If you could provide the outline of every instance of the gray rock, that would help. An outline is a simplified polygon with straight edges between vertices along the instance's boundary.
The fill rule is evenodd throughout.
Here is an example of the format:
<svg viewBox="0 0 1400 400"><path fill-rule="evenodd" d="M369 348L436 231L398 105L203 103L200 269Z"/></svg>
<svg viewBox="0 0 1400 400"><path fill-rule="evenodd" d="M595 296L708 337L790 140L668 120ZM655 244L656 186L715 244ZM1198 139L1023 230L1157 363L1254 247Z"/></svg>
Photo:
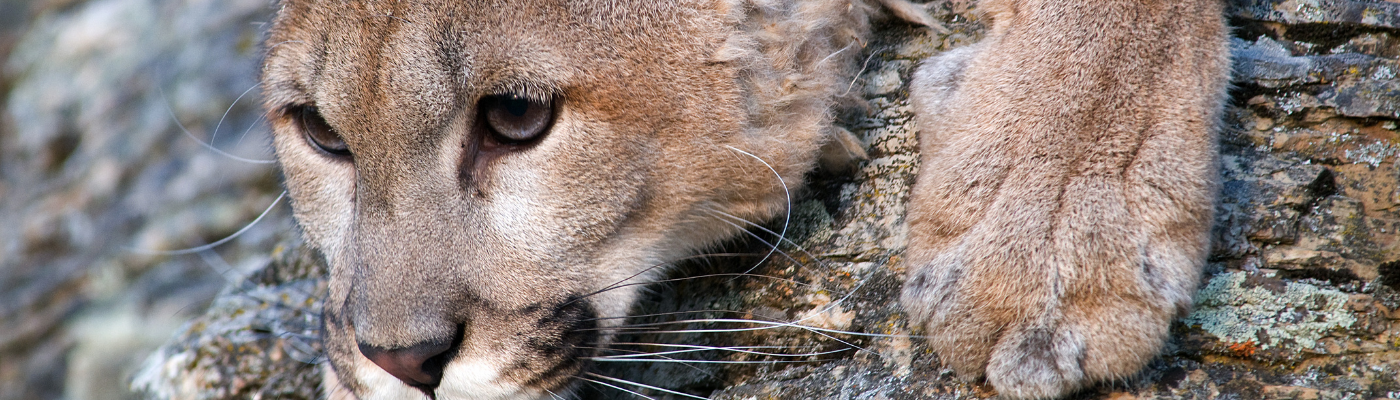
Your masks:
<svg viewBox="0 0 1400 400"><path fill-rule="evenodd" d="M1253 20L1276 22L1291 24L1337 23L1356 24L1381 28L1400 29L1400 4L1378 0L1237 0L1231 2L1232 15Z"/></svg>
<svg viewBox="0 0 1400 400"><path fill-rule="evenodd" d="M280 192L272 165L239 162L205 148L184 133L181 124L200 140L213 142L221 151L248 158L270 159L264 128L243 132L259 118L255 92L235 102L239 95L255 85L261 22L273 11L268 0L187 1L93 0L0 3L0 19L21 34L0 33L0 105L0 227L0 312L0 399L111 399L136 397L124 389L141 360L191 317L199 315L229 278L267 263L267 250L282 236L294 235L284 208L215 252L174 256L150 252L197 246L232 234L262 212Z"/></svg>

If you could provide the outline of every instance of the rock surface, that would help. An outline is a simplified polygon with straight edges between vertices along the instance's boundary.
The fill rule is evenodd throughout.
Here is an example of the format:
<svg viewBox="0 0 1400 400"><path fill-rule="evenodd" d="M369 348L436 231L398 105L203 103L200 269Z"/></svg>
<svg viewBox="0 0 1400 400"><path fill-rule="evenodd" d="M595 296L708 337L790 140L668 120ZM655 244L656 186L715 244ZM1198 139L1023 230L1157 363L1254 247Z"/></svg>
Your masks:
<svg viewBox="0 0 1400 400"><path fill-rule="evenodd" d="M265 210L281 191L272 164L241 162L205 148L183 131L240 158L270 159L265 128L252 127L260 114L255 102L238 96L255 85L262 26L273 10L269 0L54 0L32 1L0 0L0 116L0 261L0 399L120 399L141 397L125 389L142 360L190 319L201 314L222 287L268 262L268 251L284 236L294 235L288 211L281 207L240 237L212 251L166 256L152 251L188 248L215 241L238 230Z"/></svg>
<svg viewBox="0 0 1400 400"><path fill-rule="evenodd" d="M164 109L167 104L196 136L208 140L226 106L239 129L214 144L247 158L264 157L266 139L234 139L258 114L251 102L233 100L253 83L260 26L272 10L264 0L183 1L96 0L40 3L6 64L7 124L0 124L0 220L21 229L0 231L0 398L112 398L112 385L131 378L143 395L160 398L318 398L316 319L324 269L298 245L285 208L213 255L153 257L128 250L193 246L228 235L255 217L279 192L269 168L232 162L184 137ZM1221 139L1223 188L1210 265L1193 313L1176 325L1167 351L1138 376L1083 391L1080 398L1224 398L1359 399L1400 398L1400 143L1400 3L1388 1L1235 0L1231 6L1237 76ZM979 39L982 27L965 1L952 0L933 7L948 35L890 25L866 48L871 56L862 78L869 110L842 117L844 125L868 143L870 157L853 175L813 175L810 191L796 200L781 251L765 257L776 234L760 229L728 250L756 256L722 257L684 268L642 303L636 314L687 312L632 320L648 330L623 337L617 351L679 351L671 359L721 360L735 363L600 362L599 374L702 396L725 399L829 399L984 398L996 395L990 387L958 380L907 326L895 303L905 267L902 262L904 197L919 166L904 81L920 58ZM204 309L223 279L202 264L221 265L220 257L237 265L230 284ZM153 336L164 341L177 321L203 312L141 364ZM632 394L588 383L585 396L626 398ZM749 278L689 278L708 274L745 272L762 260ZM607 381L658 398L680 396ZM679 346L744 347L738 351L697 351Z"/></svg>

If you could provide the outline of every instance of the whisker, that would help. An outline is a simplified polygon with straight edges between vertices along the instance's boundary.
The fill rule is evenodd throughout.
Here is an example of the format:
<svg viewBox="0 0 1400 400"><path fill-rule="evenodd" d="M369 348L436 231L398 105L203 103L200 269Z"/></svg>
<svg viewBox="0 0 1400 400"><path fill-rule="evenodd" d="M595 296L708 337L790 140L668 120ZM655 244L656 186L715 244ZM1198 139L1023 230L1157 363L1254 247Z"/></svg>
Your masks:
<svg viewBox="0 0 1400 400"><path fill-rule="evenodd" d="M710 209L709 212L714 213L734 219L755 227L771 234L779 235L779 241L786 241L815 261L818 265L825 266L822 259L812 254L800 245L772 231L761 225L722 211ZM865 284L861 282L840 299L832 303L818 313L813 313L812 316L818 315L842 303L849 298ZM805 264L794 259L785 252L781 253L792 262L797 265L805 267ZM767 243L766 241L751 232L743 230L757 240ZM725 222L734 225L732 222L724 221Z"/></svg>
<svg viewBox="0 0 1400 400"><path fill-rule="evenodd" d="M867 70L869 62L877 55L884 53L887 49L881 49L876 51L872 51L871 53L862 64L861 69L854 76L847 89L840 97L844 97L849 95L854 86L859 80L861 75Z"/></svg>
<svg viewBox="0 0 1400 400"><path fill-rule="evenodd" d="M912 335L898 335L872 334L819 328L802 325L796 323L818 316L843 303L856 293L865 283L861 282L843 297L827 305L806 317L790 322L783 322L742 319L699 319L652 323L634 324L608 328L590 328L578 330L611 330L634 334L710 333L723 333L753 331L785 327L793 327L805 330L843 344L852 348L884 358L881 354L869 350L865 348L829 335L831 333L871 337L917 337ZM643 331L643 329L673 324L692 323L695 322L721 322L769 324L771 326L748 328L714 329L699 329L672 331L659 330ZM635 316L641 317L695 313L705 311L687 311ZM711 312L740 313L732 310L707 310Z"/></svg>
<svg viewBox="0 0 1400 400"><path fill-rule="evenodd" d="M622 316L616 317L600 317L581 320L582 321L588 321L609 320L635 318L643 318L676 315L699 313L707 313L711 312L715 313L748 314L747 312L732 310L708 309L699 310L681 311L658 313Z"/></svg>
<svg viewBox="0 0 1400 400"><path fill-rule="evenodd" d="M215 153L237 161L256 164L272 164L276 162L275 160L262 160L245 158L228 153L213 146L194 136L183 124L176 115L172 107L162 88L159 88L161 96L164 101L165 107L172 120L176 123L178 128L189 138L195 141L207 149Z"/></svg>
<svg viewBox="0 0 1400 400"><path fill-rule="evenodd" d="M677 361L681 363L682 365L698 372L712 378L716 377L710 372L685 362L687 360L678 360L664 356L656 356L663 359ZM645 352L630 350L601 347L591 347L581 346L580 348L610 351L616 351L636 353L643 353Z"/></svg>
<svg viewBox="0 0 1400 400"><path fill-rule="evenodd" d="M680 354L685 354L706 351L706 349L687 349L685 350L677 350L658 352L644 352L640 351L618 350L628 352L634 354L613 355L595 356L592 358L621 359L669 355Z"/></svg>
<svg viewBox="0 0 1400 400"><path fill-rule="evenodd" d="M320 340L319 336L305 335L288 332L284 332L276 335L280 338L296 338L301 340L287 340L284 345L296 351L287 351L288 356L301 363L313 365L319 365L325 363L327 360L324 350L316 349L307 343L298 343L304 340Z"/></svg>
<svg viewBox="0 0 1400 400"><path fill-rule="evenodd" d="M746 219L718 210L709 207L706 211L712 213L716 213L753 227L773 235L779 235L779 233L773 231L762 225ZM780 236L780 242L784 241L790 244L805 255L821 264L821 259L809 252L806 248L794 241Z"/></svg>
<svg viewBox="0 0 1400 400"><path fill-rule="evenodd" d="M652 400L656 400L656 399L631 390L616 386L608 383L582 377L574 376L572 378L581 380L613 388L614 389L633 394L640 397Z"/></svg>
<svg viewBox="0 0 1400 400"><path fill-rule="evenodd" d="M241 274L231 265L218 254L210 249L207 249L196 253L207 265L224 279L227 283L232 284L237 283Z"/></svg>
<svg viewBox="0 0 1400 400"><path fill-rule="evenodd" d="M562 397L550 390L546 388L547 389L543 389L553 397L553 399L560 400L564 400Z"/></svg>
<svg viewBox="0 0 1400 400"><path fill-rule="evenodd" d="M212 243L196 247L176 250L153 250L132 248L128 247L127 250L136 254L151 255L179 255L199 253L216 247L226 243L236 238L250 229L270 213L274 208L288 193L284 190L259 216L239 230L228 236Z"/></svg>
<svg viewBox="0 0 1400 400"><path fill-rule="evenodd" d="M884 355L830 335L838 334L862 337L895 338L921 338L925 336L907 335L879 334L847 331L801 325L796 323L743 319L694 319L668 322L636 324L612 329L638 335L659 334L725 333L748 332L787 327L801 329L832 340L860 351L868 353L884 359ZM644 328L677 324L687 324L689 323L746 323L757 324L766 326L743 328L719 328L672 330L661 330L639 331Z"/></svg>
<svg viewBox="0 0 1400 400"><path fill-rule="evenodd" d="M725 147L753 158L767 167L775 175L784 191L786 199L787 207L785 207L785 215L782 229L779 238L785 237L786 232L791 221L791 212L792 204L790 191L781 175L776 170L773 166L761 158L753 154L725 144ZM746 273L751 271L761 265L779 249L774 245L767 255L753 266Z"/></svg>
<svg viewBox="0 0 1400 400"><path fill-rule="evenodd" d="M604 376L599 374L586 372L585 374L594 377L620 383L659 391L685 397L703 400L709 400L705 397L701 397L681 392L644 384L611 377Z"/></svg>
<svg viewBox="0 0 1400 400"><path fill-rule="evenodd" d="M223 123L239 101L249 93L261 85L261 83L257 83L246 90L235 99L229 106L216 124L216 125L209 139L209 143L214 143L216 138Z"/></svg>
<svg viewBox="0 0 1400 400"><path fill-rule="evenodd" d="M621 359L646 357L659 355L682 354L710 351L726 351L736 353L764 356L781 357L812 357L848 351L851 349L844 349L805 353L774 353L748 350L742 347L725 347L690 345L659 345L665 347L679 347L683 350L673 350L657 352L639 352L635 354L600 356L595 358Z"/></svg>
<svg viewBox="0 0 1400 400"><path fill-rule="evenodd" d="M709 253L684 257L673 261L655 264L644 269L630 276L596 291L582 295L562 304L561 307L569 305L573 303L595 295L619 288L624 287L650 284L650 282L624 283L655 269L680 261L717 256L751 256L756 254L750 253Z"/></svg>
<svg viewBox="0 0 1400 400"><path fill-rule="evenodd" d="M859 42L857 41L852 41L852 42L840 49L827 56L821 60L815 63L819 65L824 63L828 61L835 56L844 52L848 50L854 46Z"/></svg>
<svg viewBox="0 0 1400 400"><path fill-rule="evenodd" d="M593 295L604 291L633 286L641 286L662 283L675 282L698 279L732 276L736 278L741 277L745 277L766 278L775 280L784 281L797 285L804 286L815 286L815 285L799 282L791 279L758 274L736 273L719 273L715 274L708 274L667 279L648 282L636 282L624 284L617 284L588 295ZM622 317L595 318L589 320L614 319L627 318L627 316Z"/></svg>
<svg viewBox="0 0 1400 400"><path fill-rule="evenodd" d="M722 222L739 229L747 235L772 248L773 250L769 253L770 255L775 252L797 265L801 266L805 264L797 260L786 252L778 249L778 245L768 241L733 222L724 220L719 220ZM762 260L749 269L744 272L747 273L752 271L762 264L766 260ZM784 239L780 237L779 243Z"/></svg>
<svg viewBox="0 0 1400 400"><path fill-rule="evenodd" d="M288 40L276 43L269 46L265 53L270 53L271 51L284 44L293 43L300 43L305 44L305 42L300 40Z"/></svg>
<svg viewBox="0 0 1400 400"><path fill-rule="evenodd" d="M709 318L682 320L669 322L643 323L621 327L615 329L630 329L663 326L668 325L696 323L742 323L763 325L765 326L742 328L715 328L684 330L663 330L649 331L645 333L699 333L722 332L744 332L780 328L794 328L808 331L864 337L877 337L884 338L907 337L913 338L923 336L869 333L848 331L810 326L787 322L741 319ZM605 328L586 328L579 330L601 329Z"/></svg>
<svg viewBox="0 0 1400 400"><path fill-rule="evenodd" d="M688 363L711 364L782 364L815 363L824 362L832 360L756 360L742 361L720 360L685 360L663 359L614 359L599 357L590 357L585 359L598 362L639 362L662 363Z"/></svg>
<svg viewBox="0 0 1400 400"><path fill-rule="evenodd" d="M778 349L801 348L821 348L822 346L811 345L799 346L769 345L757 345L753 346L736 346L720 347L722 348L745 349ZM615 342L610 345L650 346L663 347L678 347L699 346L697 345L688 345L676 344L656 343L634 342Z"/></svg>
<svg viewBox="0 0 1400 400"><path fill-rule="evenodd" d="M260 123L266 121L266 113L264 113L259 115L257 119L252 123L248 127L240 137L236 143L235 141L235 146L240 145L243 141L254 128Z"/></svg>
<svg viewBox="0 0 1400 400"><path fill-rule="evenodd" d="M660 334L715 333L727 333L753 331L778 328L773 326L767 327L739 329L702 329L670 331L661 330L655 331L629 331L626 333L639 335ZM856 350L874 355L882 359L886 358L884 355L835 337L828 333L811 329L799 325L798 327L817 335L837 342ZM836 331L837 333L859 336L896 337L921 337L923 336L905 335L896 335L864 334L852 332L840 331Z"/></svg>

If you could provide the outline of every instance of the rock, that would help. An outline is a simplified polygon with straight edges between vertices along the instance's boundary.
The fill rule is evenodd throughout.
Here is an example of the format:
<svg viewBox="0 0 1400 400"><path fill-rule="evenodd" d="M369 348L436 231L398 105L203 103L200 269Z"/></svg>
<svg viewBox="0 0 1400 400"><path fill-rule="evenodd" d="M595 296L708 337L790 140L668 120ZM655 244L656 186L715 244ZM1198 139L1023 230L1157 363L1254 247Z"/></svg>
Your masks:
<svg viewBox="0 0 1400 400"><path fill-rule="evenodd" d="M1353 24L1381 28L1400 29L1400 4L1383 1L1351 0L1236 0L1230 2L1231 14L1237 17L1260 21L1276 22L1296 25L1316 23Z"/></svg>
<svg viewBox="0 0 1400 400"><path fill-rule="evenodd" d="M319 364L323 362L319 338L320 324L319 301L326 293L325 270L312 253L303 248L278 246L274 251L274 260L257 274L239 284L227 287L214 302L204 316L185 326L180 335L147 359L131 385L151 397L174 399L319 399Z"/></svg>
<svg viewBox="0 0 1400 400"><path fill-rule="evenodd" d="M0 1L0 181L0 258L0 399L133 399L137 395L124 390L140 362L190 318L200 315L227 280L266 263L268 250L282 236L294 235L286 209L277 209L261 223L215 251L184 255L162 255L153 251L196 247L232 234L266 209L280 191L272 165L240 162L205 148L183 131L241 158L270 159L265 128L243 133L259 119L255 92L238 101L238 96L255 85L262 22L274 11L267 0L179 1L118 0L20 1Z"/></svg>

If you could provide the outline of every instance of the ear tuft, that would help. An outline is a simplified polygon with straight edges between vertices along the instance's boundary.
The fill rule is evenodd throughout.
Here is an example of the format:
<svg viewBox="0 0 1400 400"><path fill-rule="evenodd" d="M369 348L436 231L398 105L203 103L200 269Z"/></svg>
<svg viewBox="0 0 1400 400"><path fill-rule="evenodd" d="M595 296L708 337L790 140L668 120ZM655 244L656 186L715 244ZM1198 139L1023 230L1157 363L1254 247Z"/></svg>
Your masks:
<svg viewBox="0 0 1400 400"><path fill-rule="evenodd" d="M828 140L822 145L819 161L821 168L828 172L844 174L851 172L862 162L869 158L866 148L866 144L858 137L849 131L839 127L833 126L828 129Z"/></svg>
<svg viewBox="0 0 1400 400"><path fill-rule="evenodd" d="M878 0L893 16L913 24L925 26L941 34L947 34L951 32L927 12L927 5L918 5L905 0Z"/></svg>

